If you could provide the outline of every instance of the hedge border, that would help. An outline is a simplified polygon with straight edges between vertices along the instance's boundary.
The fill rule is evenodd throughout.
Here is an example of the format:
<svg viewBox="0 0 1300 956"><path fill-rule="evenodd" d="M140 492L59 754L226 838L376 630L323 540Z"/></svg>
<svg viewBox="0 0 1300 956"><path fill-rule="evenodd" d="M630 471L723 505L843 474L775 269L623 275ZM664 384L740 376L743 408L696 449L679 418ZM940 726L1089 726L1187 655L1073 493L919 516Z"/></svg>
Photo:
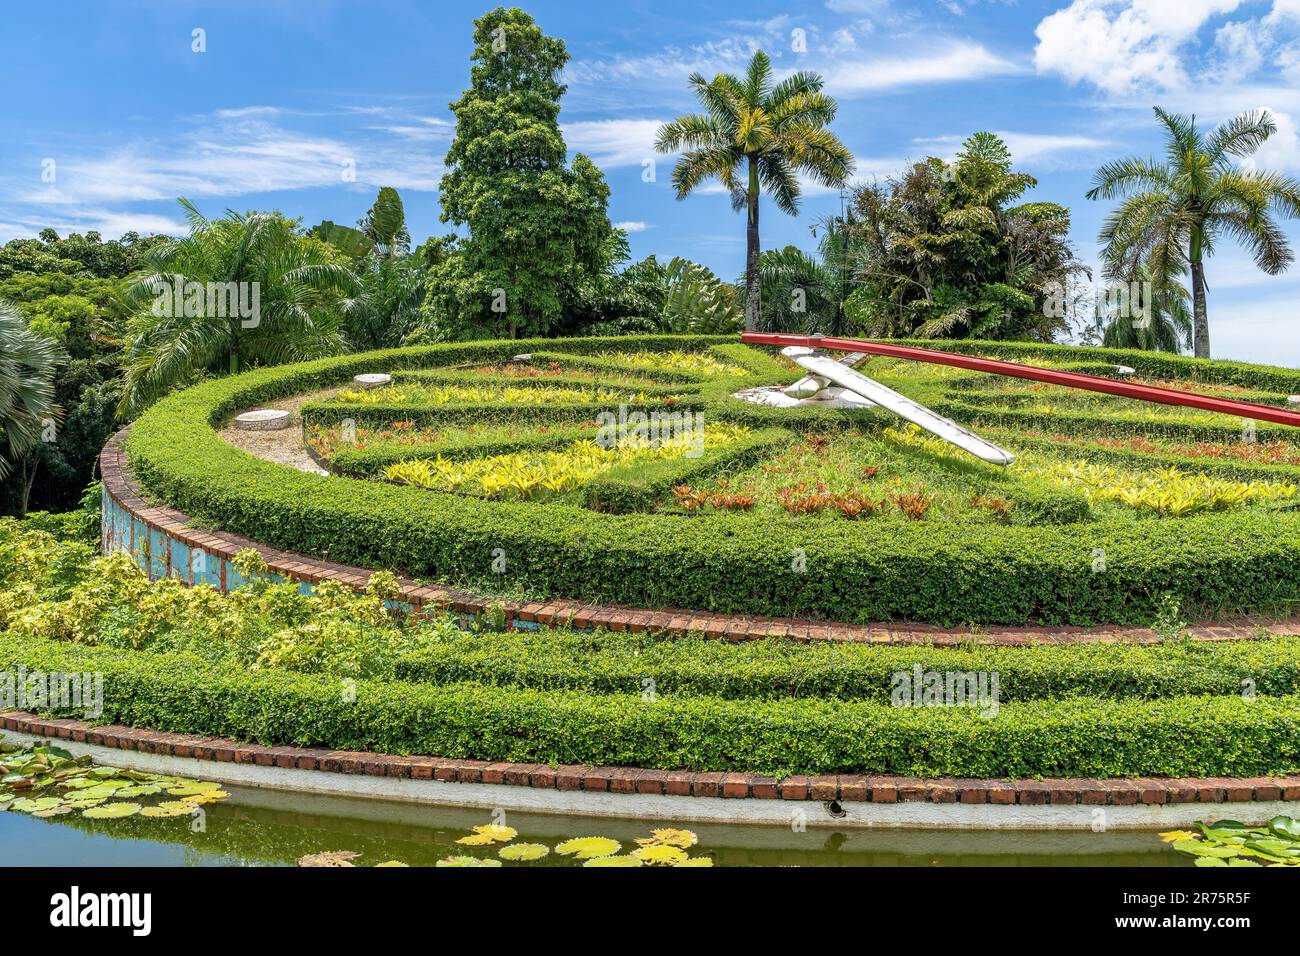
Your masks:
<svg viewBox="0 0 1300 956"><path fill-rule="evenodd" d="M920 623L861 625L822 622L786 617L740 616L680 609L643 609L560 600L541 602L494 601L462 590L424 584L399 575L399 600L420 613L450 612L470 617L491 619L504 626L527 628L543 625L674 635L697 634L714 639L741 640L775 637L806 641L844 641L891 645L927 645L951 647L970 642L1000 646L1017 646L1034 643L1158 643L1161 637L1151 628L1088 627L1067 626L952 628ZM274 548L242 536L194 527L190 515L147 501L133 473L122 444L129 428L119 431L104 447L99 460L104 496L132 517L130 528L118 530L108 509L101 543L107 551L117 539L127 540L132 554L137 554L137 524L162 536L168 551L164 565L172 573L171 540L178 540L188 548L198 548L217 560L224 591L227 565L239 551L250 547L261 553L273 574L310 585L332 580L361 591L374 570ZM1262 628L1276 635L1300 635L1299 616L1284 620L1242 620L1187 628L1187 637L1199 641L1256 639Z"/></svg>

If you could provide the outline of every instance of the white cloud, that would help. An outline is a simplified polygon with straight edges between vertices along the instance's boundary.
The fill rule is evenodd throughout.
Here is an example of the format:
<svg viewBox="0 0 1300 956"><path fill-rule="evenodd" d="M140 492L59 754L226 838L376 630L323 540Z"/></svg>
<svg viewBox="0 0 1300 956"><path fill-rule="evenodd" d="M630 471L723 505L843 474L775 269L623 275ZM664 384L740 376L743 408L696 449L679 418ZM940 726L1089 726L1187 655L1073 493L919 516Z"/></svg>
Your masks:
<svg viewBox="0 0 1300 956"><path fill-rule="evenodd" d="M39 218L22 218L12 222L0 222L0 243L16 238L33 238L44 228L53 228L61 235L65 236L72 232L84 233L97 230L106 239L118 238L124 233L133 231L142 235L160 233L174 235L184 234L188 228L182 223L169 217L147 213L124 212L101 209L75 209L63 211L63 215L55 217L43 215Z"/></svg>
<svg viewBox="0 0 1300 956"><path fill-rule="evenodd" d="M656 159L655 142L658 130L666 120L644 119L609 119L611 120L583 121L562 124L562 132L570 151L586 153L598 166L607 168L640 165L647 159Z"/></svg>
<svg viewBox="0 0 1300 956"><path fill-rule="evenodd" d="M647 223L643 221L621 221L613 224L615 228L630 233L638 233L646 231L649 227Z"/></svg>
<svg viewBox="0 0 1300 956"><path fill-rule="evenodd" d="M1108 140L1082 135L1021 132L999 130L995 133L1008 146L1015 166L1042 169L1095 168L1097 154L1102 151L1113 149L1115 144ZM921 138L914 141L918 146L925 147L927 155L937 154L946 159L952 158L960 149L965 136L949 135L945 136Z"/></svg>
<svg viewBox="0 0 1300 956"><path fill-rule="evenodd" d="M843 59L827 66L824 71L827 91L834 95L849 96L905 86L957 82L1022 72L1022 67L992 52L982 45L966 41L953 41L933 46L925 53L867 60Z"/></svg>
<svg viewBox="0 0 1300 956"><path fill-rule="evenodd" d="M136 141L97 155L63 158L57 156L57 182L50 187L13 197L22 202L50 205L79 205L166 200L178 197L232 196L316 187L349 185L344 172L355 170L355 184L368 187L388 185L403 189L436 191L441 171L441 159L381 140L349 141L286 130L266 119L269 108L221 111L188 134L158 141Z"/></svg>
<svg viewBox="0 0 1300 956"><path fill-rule="evenodd" d="M1270 109L1278 129L1256 152L1242 162L1243 167L1292 172L1300 171L1300 132L1297 128L1297 122L1291 114Z"/></svg>
<svg viewBox="0 0 1300 956"><path fill-rule="evenodd" d="M1185 86L1188 77L1180 56L1181 49L1212 17L1232 12L1241 4L1241 0L1075 0L1067 7L1044 18L1036 29L1035 64L1040 73L1058 73L1071 83L1089 82L1112 94L1126 94L1144 85L1170 89Z"/></svg>

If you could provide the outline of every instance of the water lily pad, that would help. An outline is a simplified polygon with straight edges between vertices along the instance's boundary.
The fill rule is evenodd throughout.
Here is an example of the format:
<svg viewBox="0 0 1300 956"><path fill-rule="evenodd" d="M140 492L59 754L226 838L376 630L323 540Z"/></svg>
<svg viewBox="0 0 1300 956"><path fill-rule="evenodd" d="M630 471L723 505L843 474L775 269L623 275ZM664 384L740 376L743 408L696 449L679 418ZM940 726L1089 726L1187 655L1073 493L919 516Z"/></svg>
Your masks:
<svg viewBox="0 0 1300 956"><path fill-rule="evenodd" d="M75 810L82 810L98 806L106 802L106 798L102 798L86 800L78 798L66 800L64 805Z"/></svg>
<svg viewBox="0 0 1300 956"><path fill-rule="evenodd" d="M621 844L615 840L603 837L584 837L569 840L561 843L554 848L556 853L565 856L572 856L577 859L584 860L614 855L621 849Z"/></svg>
<svg viewBox="0 0 1300 956"><path fill-rule="evenodd" d="M677 847L663 844L654 844L646 846L642 846L632 851L631 855L650 865L673 866L685 861L687 856L685 851Z"/></svg>
<svg viewBox="0 0 1300 956"><path fill-rule="evenodd" d="M188 804L179 807L175 806L169 807L162 805L144 807L140 812L140 816L152 818L171 818L181 816L189 816L193 811L193 806Z"/></svg>
<svg viewBox="0 0 1300 956"><path fill-rule="evenodd" d="M604 856L588 859L583 865L589 867L601 868L606 867L639 867L644 865L641 860L631 856Z"/></svg>
<svg viewBox="0 0 1300 956"><path fill-rule="evenodd" d="M227 792L218 790L194 794L182 797L183 801L196 805L213 803L227 798L231 795Z"/></svg>
<svg viewBox="0 0 1300 956"><path fill-rule="evenodd" d="M74 808L65 804L60 805L32 812L32 816L38 818L45 818L62 815L73 812Z"/></svg>
<svg viewBox="0 0 1300 956"><path fill-rule="evenodd" d="M639 838L636 842L642 846L661 845L673 846L684 849L695 845L698 841L698 837L694 832L683 829L674 829L667 828L653 830L650 838Z"/></svg>
<svg viewBox="0 0 1300 956"><path fill-rule="evenodd" d="M1300 819L1283 816L1276 816L1267 823L1269 828L1275 835L1294 841L1300 841Z"/></svg>
<svg viewBox="0 0 1300 956"><path fill-rule="evenodd" d="M488 824L472 827L473 834L464 838L460 838L457 842L464 845L475 846L481 846L499 842L507 842L514 839L517 835L517 830L506 826L497 824Z"/></svg>
<svg viewBox="0 0 1300 956"><path fill-rule="evenodd" d="M158 804L157 808L168 810L169 812L184 813L190 813L194 812L196 805L185 801L167 801Z"/></svg>
<svg viewBox="0 0 1300 956"><path fill-rule="evenodd" d="M14 800L9 809L16 812L24 812L31 813L36 811L45 810L61 805L64 801L58 797L42 797L38 798L21 798Z"/></svg>
<svg viewBox="0 0 1300 956"><path fill-rule="evenodd" d="M706 867L713 867L714 863L711 857L691 857L677 864L677 868L682 868L689 867L693 868Z"/></svg>
<svg viewBox="0 0 1300 956"><path fill-rule="evenodd" d="M149 796L161 793L162 788L156 785L150 784L136 784L138 785L121 788L115 794L115 798L131 798L136 797Z"/></svg>
<svg viewBox="0 0 1300 956"><path fill-rule="evenodd" d="M107 781L94 786L77 790L77 799L104 799L112 797L125 786L117 781Z"/></svg>
<svg viewBox="0 0 1300 956"><path fill-rule="evenodd" d="M166 790L170 795L177 796L197 795L208 792L220 791L221 785L217 783L208 781L188 781L174 787L170 787Z"/></svg>
<svg viewBox="0 0 1300 956"><path fill-rule="evenodd" d="M1225 858L1237 856L1240 851L1235 847L1221 846L1193 841L1179 841L1172 845L1174 850L1198 856Z"/></svg>
<svg viewBox="0 0 1300 956"><path fill-rule="evenodd" d="M354 851L326 851L319 853L306 855L297 860L297 866L302 867L351 867L356 866L351 861L360 855Z"/></svg>
<svg viewBox="0 0 1300 956"><path fill-rule="evenodd" d="M501 867L502 863L495 859L482 859L466 856L451 856L435 862L435 867Z"/></svg>
<svg viewBox="0 0 1300 956"><path fill-rule="evenodd" d="M540 859L548 855L550 851L545 845L533 843L520 843L500 848L498 855L505 860L526 862Z"/></svg>
<svg viewBox="0 0 1300 956"><path fill-rule="evenodd" d="M123 802L121 803L108 803L82 811L83 817L98 819L120 819L140 813L141 807L138 803Z"/></svg>

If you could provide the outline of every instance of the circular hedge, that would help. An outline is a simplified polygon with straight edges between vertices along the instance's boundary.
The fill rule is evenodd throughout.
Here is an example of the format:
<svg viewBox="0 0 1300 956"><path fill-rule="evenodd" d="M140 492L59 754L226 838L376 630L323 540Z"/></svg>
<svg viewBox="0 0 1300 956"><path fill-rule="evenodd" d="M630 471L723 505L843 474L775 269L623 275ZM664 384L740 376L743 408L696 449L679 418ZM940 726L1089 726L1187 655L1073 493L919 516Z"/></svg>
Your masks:
<svg viewBox="0 0 1300 956"><path fill-rule="evenodd" d="M202 522L276 546L333 560L482 588L632 605L771 615L806 615L856 622L906 620L956 624L1149 624L1175 607L1184 617L1290 613L1300 592L1300 516L1291 497L1183 516L1140 513L1072 486L1074 466L1136 476L1170 468L1231 483L1281 487L1300 473L1288 450L1300 447L1298 430L1261 424L1243 453L1242 422L1222 416L1154 409L1108 397L1060 394L989 377L879 359L866 372L1016 451L1032 467L1008 476L935 450L883 412L768 408L732 398L740 388L791 382L800 373L770 350L745 347L730 337L660 337L475 342L382 351L254 371L202 384L167 397L140 417L126 442L132 468L151 493ZM384 481L389 466L404 459L468 459L579 442L599 411L619 407L699 413L705 422L733 427L729 440L695 458L668 459L609 470L569 493L544 500L495 500ZM769 503L747 510L683 508L673 490L758 476L789 449L820 449L828 441L866 441L906 476L873 492L870 517L794 513ZM310 403L302 409L305 426L323 434L340 428L425 430L428 443L334 449L331 476L312 475L255 458L224 442L215 429L235 411L349 382L362 372L393 372L392 387ZM1121 350L963 342L922 344L1103 374L1123 363L1144 379L1196 383L1232 396L1281 404L1300 389L1300 371ZM929 474L957 505L911 521L901 509L916 475ZM505 364L521 352L545 377L511 377ZM682 353L706 357L694 365L674 359Z"/></svg>

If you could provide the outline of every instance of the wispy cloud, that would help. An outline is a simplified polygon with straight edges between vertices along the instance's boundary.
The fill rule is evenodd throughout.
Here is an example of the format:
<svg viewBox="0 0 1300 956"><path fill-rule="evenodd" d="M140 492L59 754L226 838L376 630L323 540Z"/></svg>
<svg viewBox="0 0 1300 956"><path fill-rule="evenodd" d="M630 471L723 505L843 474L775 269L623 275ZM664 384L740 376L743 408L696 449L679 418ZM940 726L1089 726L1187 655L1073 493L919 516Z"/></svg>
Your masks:
<svg viewBox="0 0 1300 956"><path fill-rule="evenodd" d="M997 54L980 44L968 41L951 41L930 46L928 53L869 59L843 58L826 67L824 71L827 91L835 95L849 97L903 87L961 82L1026 72L1027 67Z"/></svg>
<svg viewBox="0 0 1300 956"><path fill-rule="evenodd" d="M608 168L640 165L648 159L656 159L655 142L658 129L666 121L657 119L609 119L592 121L581 121L563 124L561 128L570 151L586 153L597 165Z"/></svg>

